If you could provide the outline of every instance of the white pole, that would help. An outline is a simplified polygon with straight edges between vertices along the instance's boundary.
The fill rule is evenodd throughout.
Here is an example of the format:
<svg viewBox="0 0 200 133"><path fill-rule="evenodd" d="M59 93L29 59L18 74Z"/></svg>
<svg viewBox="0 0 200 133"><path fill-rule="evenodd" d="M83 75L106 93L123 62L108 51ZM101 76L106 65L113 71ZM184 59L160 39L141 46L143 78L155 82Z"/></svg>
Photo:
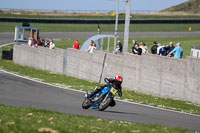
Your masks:
<svg viewBox="0 0 200 133"><path fill-rule="evenodd" d="M118 35L117 36L118 28L118 16L119 12L118 14L119 10L119 0L116 0L116 14L115 27L114 40L114 52L116 48L116 43Z"/></svg>
<svg viewBox="0 0 200 133"><path fill-rule="evenodd" d="M131 0L127 0L126 3L127 1L126 14L125 21L124 36L124 46L123 51L124 53L128 52L128 46L129 32L130 18L131 4Z"/></svg>

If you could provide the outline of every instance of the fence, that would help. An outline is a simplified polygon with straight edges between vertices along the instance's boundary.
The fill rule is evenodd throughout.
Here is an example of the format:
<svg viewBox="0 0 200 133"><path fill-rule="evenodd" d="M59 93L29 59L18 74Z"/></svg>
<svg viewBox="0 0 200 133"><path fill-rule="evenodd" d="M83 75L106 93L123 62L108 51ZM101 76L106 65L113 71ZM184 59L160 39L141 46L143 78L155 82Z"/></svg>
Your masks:
<svg viewBox="0 0 200 133"><path fill-rule="evenodd" d="M37 23L49 23L66 24L115 24L115 20L88 20L66 19L38 19L32 18L34 19L20 18L0 18L0 22L20 22ZM198 19L190 19L186 20L186 19L184 20L130 20L130 24L199 24L200 22L200 20ZM123 24L126 22L123 20L119 20L118 22L119 24Z"/></svg>
<svg viewBox="0 0 200 133"><path fill-rule="evenodd" d="M188 57L185 59L177 59L165 57L154 55L145 54L141 56L130 54L126 54L118 55L102 52L96 52L92 54L85 52L72 49L62 50L64 49L54 49L54 50L43 48L31 48L33 47L14 45L14 62L17 63L41 69L50 71L56 73L63 73L75 77L87 80L103 83L103 79L106 77L112 77L116 75L121 75L124 77L123 88L157 96L175 99L180 100L189 101L195 103L200 104L200 63L200 59L196 58Z"/></svg>

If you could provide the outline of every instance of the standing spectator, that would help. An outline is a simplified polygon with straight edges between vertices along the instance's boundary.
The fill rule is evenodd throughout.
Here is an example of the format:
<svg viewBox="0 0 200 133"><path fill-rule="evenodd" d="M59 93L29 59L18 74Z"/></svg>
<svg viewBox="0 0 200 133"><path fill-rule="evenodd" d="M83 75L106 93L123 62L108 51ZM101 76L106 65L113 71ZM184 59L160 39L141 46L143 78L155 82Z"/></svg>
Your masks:
<svg viewBox="0 0 200 133"><path fill-rule="evenodd" d="M30 47L32 44L32 37L29 37L28 44Z"/></svg>
<svg viewBox="0 0 200 133"><path fill-rule="evenodd" d="M142 49L138 46L140 45L136 44L134 49L133 53L138 55L142 55Z"/></svg>
<svg viewBox="0 0 200 133"><path fill-rule="evenodd" d="M77 39L73 44L73 48L79 50L80 44Z"/></svg>
<svg viewBox="0 0 200 133"><path fill-rule="evenodd" d="M42 39L41 44L41 46L45 47L45 39Z"/></svg>
<svg viewBox="0 0 200 133"><path fill-rule="evenodd" d="M167 50L166 46L161 46L161 48L159 50L159 54L157 55L166 56L167 56Z"/></svg>
<svg viewBox="0 0 200 133"><path fill-rule="evenodd" d="M112 53L117 54L122 52L122 45L119 39L118 41L117 47L116 50Z"/></svg>
<svg viewBox="0 0 200 133"><path fill-rule="evenodd" d="M40 39L38 39L36 45L37 46L41 46L42 45Z"/></svg>
<svg viewBox="0 0 200 133"><path fill-rule="evenodd" d="M171 54L174 53L174 58L182 58L183 54L183 49L181 48L181 44L179 43L177 43L175 48L168 54L168 56L169 58Z"/></svg>
<svg viewBox="0 0 200 133"><path fill-rule="evenodd" d="M173 46L173 42L170 42L168 47L167 48L167 55L176 47ZM172 52L171 56L173 57L174 55Z"/></svg>
<svg viewBox="0 0 200 133"><path fill-rule="evenodd" d="M36 46L37 41L33 38L32 39L31 45L32 47Z"/></svg>
<svg viewBox="0 0 200 133"><path fill-rule="evenodd" d="M49 48L52 49L56 48L55 47L55 45L52 39L51 39L49 44Z"/></svg>
<svg viewBox="0 0 200 133"><path fill-rule="evenodd" d="M142 49L142 53L148 53L148 48L143 41L139 44L141 44L140 48Z"/></svg>
<svg viewBox="0 0 200 133"><path fill-rule="evenodd" d="M160 42L159 44L158 42L157 53L159 56L159 52L162 47L163 47Z"/></svg>
<svg viewBox="0 0 200 133"><path fill-rule="evenodd" d="M96 48L93 40L91 40L90 45L91 46L89 46L87 51L90 53L93 53L94 50L96 50Z"/></svg>
<svg viewBox="0 0 200 133"><path fill-rule="evenodd" d="M154 40L153 45L151 48L151 53L153 54L157 54L157 48L158 46L156 40L155 42Z"/></svg>
<svg viewBox="0 0 200 133"><path fill-rule="evenodd" d="M132 40L132 46L131 50L134 55L135 53L134 54L135 45L138 45L135 40Z"/></svg>

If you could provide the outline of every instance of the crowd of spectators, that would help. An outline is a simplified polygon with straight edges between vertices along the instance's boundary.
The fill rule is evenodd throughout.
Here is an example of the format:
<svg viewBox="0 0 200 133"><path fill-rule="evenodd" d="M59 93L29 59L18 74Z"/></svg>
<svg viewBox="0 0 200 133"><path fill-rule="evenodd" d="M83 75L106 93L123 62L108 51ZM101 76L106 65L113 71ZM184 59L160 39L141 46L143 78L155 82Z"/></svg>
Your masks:
<svg viewBox="0 0 200 133"><path fill-rule="evenodd" d="M29 36L28 44L29 46L34 47L40 47L38 46L45 47L50 49L54 49L55 48L55 44L52 39L48 40L49 39L45 39L39 40L41 39L35 40L34 38L30 37Z"/></svg>
<svg viewBox="0 0 200 133"><path fill-rule="evenodd" d="M154 41L152 46L150 50L152 54L156 54L156 55L172 57L177 58L182 58L183 54L183 49L181 48L181 44L179 43L176 44L176 46L175 48L173 42L169 42L169 45L163 45L160 43L156 43L158 42ZM130 53L132 53L138 55L142 55L144 53L149 53L148 47L146 46L145 42L141 41L139 44L134 40L132 40L132 49L131 47ZM116 51L113 51L114 54L118 54L122 52L123 45L122 44L119 39L117 42L117 46L115 50ZM96 45L92 39L90 43L90 44L87 50L88 53L94 53L92 52L96 50ZM75 49L79 49L80 48L80 44L77 39L73 44L73 48Z"/></svg>
<svg viewBox="0 0 200 133"><path fill-rule="evenodd" d="M174 47L173 42L169 42L169 45L162 45L161 43L157 43L155 40L153 43L153 46L151 48L151 52L152 54L156 54L161 56L165 56L177 58L182 58L183 53L183 49L181 48L181 44L179 43L176 44L176 47ZM139 55L142 55L142 53L148 53L148 48L144 42L142 41L141 40L140 45L134 40L132 40L132 44L131 53Z"/></svg>

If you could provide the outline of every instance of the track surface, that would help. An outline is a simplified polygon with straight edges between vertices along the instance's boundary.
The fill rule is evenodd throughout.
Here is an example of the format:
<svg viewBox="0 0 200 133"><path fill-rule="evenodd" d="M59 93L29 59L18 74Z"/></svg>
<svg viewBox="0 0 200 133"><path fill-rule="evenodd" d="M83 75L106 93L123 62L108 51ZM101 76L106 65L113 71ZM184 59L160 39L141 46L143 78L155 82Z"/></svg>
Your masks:
<svg viewBox="0 0 200 133"><path fill-rule="evenodd" d="M200 116L192 115L185 114L176 112L163 110L136 104L117 101L116 107L109 108L103 112L98 111L90 109L85 110L80 107L84 97L83 93L66 89L60 88L45 84L40 83L26 79L7 73L0 71L0 104L29 107L34 107L40 109L46 109L65 113L83 115L94 116L107 119L114 120L131 121L129 122L152 124L160 124L175 127L179 127L188 129L196 131L200 131Z"/></svg>
<svg viewBox="0 0 200 133"><path fill-rule="evenodd" d="M44 32L40 32L40 37L42 38L47 37L45 38L62 39L71 39L88 38L92 36L98 34L94 32ZM200 36L200 32L130 32L130 37L189 37L193 36L198 37ZM14 33L0 33L0 45L7 43L13 42L14 38ZM119 37L123 37L123 32L120 32L118 33ZM114 33L110 33L106 32L101 34L113 34L114 36Z"/></svg>

